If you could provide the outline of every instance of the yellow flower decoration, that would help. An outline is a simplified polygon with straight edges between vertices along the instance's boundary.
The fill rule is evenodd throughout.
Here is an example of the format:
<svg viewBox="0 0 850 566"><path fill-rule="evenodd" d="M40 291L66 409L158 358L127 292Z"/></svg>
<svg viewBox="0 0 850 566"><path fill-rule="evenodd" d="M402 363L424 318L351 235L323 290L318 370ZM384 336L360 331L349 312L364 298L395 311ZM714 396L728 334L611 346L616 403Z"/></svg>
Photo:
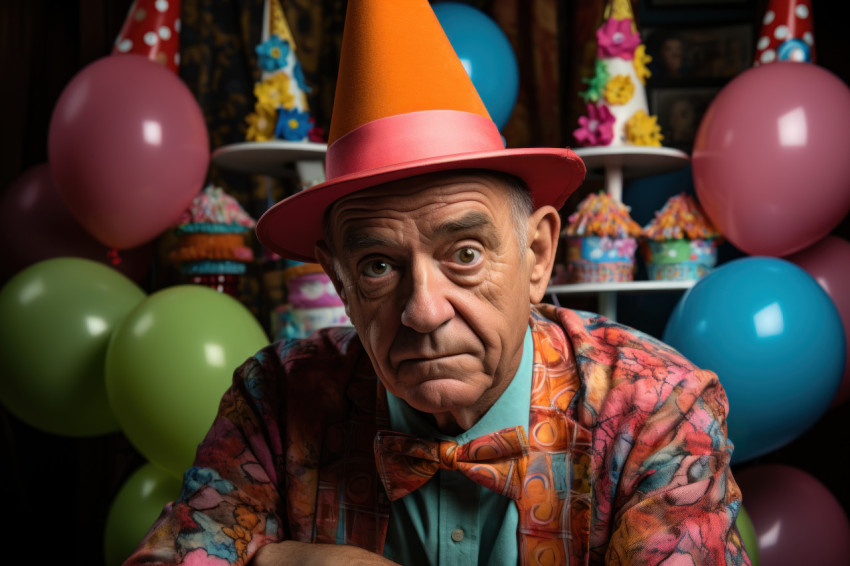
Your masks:
<svg viewBox="0 0 850 566"><path fill-rule="evenodd" d="M295 98L290 89L290 77L286 74L281 72L273 74L261 82L257 83L254 88L254 93L257 99L257 107L261 106L266 110L270 112L275 112L279 107L290 108L294 106Z"/></svg>
<svg viewBox="0 0 850 566"><path fill-rule="evenodd" d="M249 114L246 118L248 125L246 136L246 141L268 141L274 139L274 134L276 122L276 115L274 111L269 111L263 106L256 104L254 113Z"/></svg>
<svg viewBox="0 0 850 566"><path fill-rule="evenodd" d="M646 85L646 80L652 75L647 65L652 61L652 57L646 53L646 46L643 44L639 44L635 50L633 58L633 65L635 73L642 84Z"/></svg>
<svg viewBox="0 0 850 566"><path fill-rule="evenodd" d="M625 104L633 97L635 88L632 79L627 75L617 75L609 80L604 89L604 96L607 102L612 105Z"/></svg>
<svg viewBox="0 0 850 566"><path fill-rule="evenodd" d="M657 117L649 115L644 110L638 110L627 122L625 126L626 139L630 143L635 145L660 147L663 138L660 126L657 122Z"/></svg>

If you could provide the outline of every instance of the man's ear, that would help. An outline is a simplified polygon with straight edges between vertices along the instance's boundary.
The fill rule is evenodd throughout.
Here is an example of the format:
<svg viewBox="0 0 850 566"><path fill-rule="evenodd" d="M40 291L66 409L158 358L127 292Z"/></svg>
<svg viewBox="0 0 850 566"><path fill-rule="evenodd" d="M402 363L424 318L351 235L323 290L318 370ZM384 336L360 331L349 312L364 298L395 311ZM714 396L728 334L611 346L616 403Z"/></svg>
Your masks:
<svg viewBox="0 0 850 566"><path fill-rule="evenodd" d="M314 247L314 255L321 266L332 282L338 295L342 301L345 307L346 314L350 317L349 308L349 304L345 292L345 288L334 265L333 259L327 245L324 241L319 241Z"/></svg>
<svg viewBox="0 0 850 566"><path fill-rule="evenodd" d="M532 259L532 263L530 275L530 300L532 304L541 302L546 292L554 264L557 246L560 235L560 216L555 208L551 206L543 206L533 212L529 218L528 229L528 246Z"/></svg>

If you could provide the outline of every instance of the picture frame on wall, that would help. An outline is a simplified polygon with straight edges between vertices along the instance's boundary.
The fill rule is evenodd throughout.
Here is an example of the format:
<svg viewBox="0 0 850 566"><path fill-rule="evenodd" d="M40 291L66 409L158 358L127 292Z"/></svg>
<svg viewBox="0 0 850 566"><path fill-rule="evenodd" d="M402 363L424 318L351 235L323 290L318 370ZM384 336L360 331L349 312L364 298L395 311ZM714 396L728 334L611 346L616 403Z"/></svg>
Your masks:
<svg viewBox="0 0 850 566"><path fill-rule="evenodd" d="M709 87L656 88L651 91L650 100L651 112L656 115L664 138L662 142L664 146L673 147L688 152L692 149L697 130L702 119L711 102L722 87Z"/></svg>
<svg viewBox="0 0 850 566"><path fill-rule="evenodd" d="M649 81L660 86L699 82L706 84L725 82L752 66L753 48L752 26L745 24L731 24L733 25L688 27L675 26L651 27L643 30L642 35L647 48L647 52L652 58L649 67L652 74Z"/></svg>

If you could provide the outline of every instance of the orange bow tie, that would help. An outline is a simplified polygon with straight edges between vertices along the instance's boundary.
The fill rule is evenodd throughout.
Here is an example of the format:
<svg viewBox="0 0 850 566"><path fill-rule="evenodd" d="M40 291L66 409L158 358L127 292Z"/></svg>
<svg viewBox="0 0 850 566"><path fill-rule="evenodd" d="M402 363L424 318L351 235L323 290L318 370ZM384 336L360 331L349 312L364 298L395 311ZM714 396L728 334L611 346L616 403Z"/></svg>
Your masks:
<svg viewBox="0 0 850 566"><path fill-rule="evenodd" d="M379 431L374 442L375 457L379 474L390 499L394 501L414 491L423 485L440 469L459 471L476 483L512 499L518 499L527 464L528 445L524 427L518 426L485 435L460 445L453 441L425 441L411 435L390 431Z"/></svg>

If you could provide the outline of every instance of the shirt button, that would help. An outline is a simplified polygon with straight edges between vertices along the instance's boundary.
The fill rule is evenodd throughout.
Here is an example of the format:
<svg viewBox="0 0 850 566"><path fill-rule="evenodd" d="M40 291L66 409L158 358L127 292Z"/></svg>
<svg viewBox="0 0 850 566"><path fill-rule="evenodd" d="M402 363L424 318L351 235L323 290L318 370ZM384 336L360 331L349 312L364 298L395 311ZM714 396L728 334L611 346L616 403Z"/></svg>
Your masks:
<svg viewBox="0 0 850 566"><path fill-rule="evenodd" d="M459 528L455 528L451 533L451 537L454 542L458 542L462 541L465 535L463 530Z"/></svg>

